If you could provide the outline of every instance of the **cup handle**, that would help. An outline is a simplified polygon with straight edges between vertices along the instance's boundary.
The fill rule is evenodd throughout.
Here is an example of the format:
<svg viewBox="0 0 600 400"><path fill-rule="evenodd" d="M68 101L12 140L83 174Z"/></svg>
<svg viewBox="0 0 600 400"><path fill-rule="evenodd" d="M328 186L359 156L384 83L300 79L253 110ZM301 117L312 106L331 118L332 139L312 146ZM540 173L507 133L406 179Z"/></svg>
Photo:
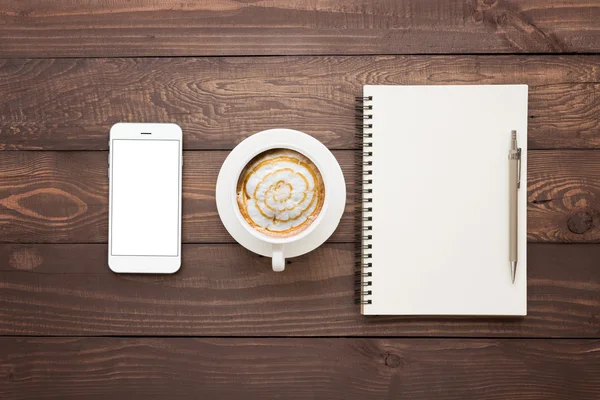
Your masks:
<svg viewBox="0 0 600 400"><path fill-rule="evenodd" d="M278 272L284 271L285 267L285 259L283 253L283 245L281 244L274 244L272 250L272 267L273 271Z"/></svg>

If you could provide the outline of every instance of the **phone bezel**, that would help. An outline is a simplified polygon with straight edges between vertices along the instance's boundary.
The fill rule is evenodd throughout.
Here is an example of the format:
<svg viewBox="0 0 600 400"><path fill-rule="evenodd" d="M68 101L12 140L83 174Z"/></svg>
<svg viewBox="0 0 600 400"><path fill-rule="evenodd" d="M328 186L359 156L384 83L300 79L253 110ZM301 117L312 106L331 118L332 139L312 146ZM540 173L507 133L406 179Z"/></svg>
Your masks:
<svg viewBox="0 0 600 400"><path fill-rule="evenodd" d="M167 274L177 272L181 265L181 258L182 192L182 168L183 164L182 151L182 130L177 124L169 123L117 123L111 127L109 141L109 163L108 167L109 187L108 262L109 268L115 273L136 273ZM111 235L112 213L112 172L111 168L112 154L111 150L113 141L118 139L133 140L179 140L179 146L179 191L178 226L179 232L178 249L177 256L126 256L112 255L112 239Z"/></svg>

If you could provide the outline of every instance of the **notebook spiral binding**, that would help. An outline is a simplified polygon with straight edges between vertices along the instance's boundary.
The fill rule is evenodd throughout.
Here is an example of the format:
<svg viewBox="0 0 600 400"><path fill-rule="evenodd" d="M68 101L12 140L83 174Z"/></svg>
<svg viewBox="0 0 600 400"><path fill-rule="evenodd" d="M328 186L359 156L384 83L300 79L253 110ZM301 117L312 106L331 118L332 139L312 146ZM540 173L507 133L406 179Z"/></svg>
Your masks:
<svg viewBox="0 0 600 400"><path fill-rule="evenodd" d="M372 138L372 109L372 96L362 97L356 97L356 140L357 144L356 161L358 170L363 172L355 182L356 225L355 232L357 232L355 254L355 304L372 304L372 300L368 297L372 295L372 274L371 270L372 266L371 260L372 256L372 224L372 174L372 161L373 153L371 149L373 145Z"/></svg>

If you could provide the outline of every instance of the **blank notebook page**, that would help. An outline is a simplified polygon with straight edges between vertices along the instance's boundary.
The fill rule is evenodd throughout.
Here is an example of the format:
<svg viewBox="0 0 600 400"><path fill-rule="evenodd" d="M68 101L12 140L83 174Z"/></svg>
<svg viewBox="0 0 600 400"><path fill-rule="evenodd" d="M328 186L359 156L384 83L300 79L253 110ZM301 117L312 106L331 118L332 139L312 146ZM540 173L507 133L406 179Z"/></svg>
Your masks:
<svg viewBox="0 0 600 400"><path fill-rule="evenodd" d="M370 276L372 295L364 297L373 302L362 306L362 314L429 315L527 315L526 293L527 123L527 85L482 85L477 86L364 86L364 96L372 96L372 130L372 157L364 158L372 161L372 200L372 254ZM522 148L521 185L519 192L518 239L519 258L515 284L511 282L509 256L509 154L511 130L517 130L518 146Z"/></svg>

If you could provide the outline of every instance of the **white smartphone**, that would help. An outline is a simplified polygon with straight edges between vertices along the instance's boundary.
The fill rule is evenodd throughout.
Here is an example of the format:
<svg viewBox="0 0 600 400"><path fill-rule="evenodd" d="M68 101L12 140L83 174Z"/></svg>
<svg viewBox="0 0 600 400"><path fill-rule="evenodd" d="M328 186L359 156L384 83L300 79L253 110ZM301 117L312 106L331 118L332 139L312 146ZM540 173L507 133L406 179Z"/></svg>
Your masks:
<svg viewBox="0 0 600 400"><path fill-rule="evenodd" d="M111 270L118 273L175 273L181 266L182 175L182 130L178 125L167 123L117 123L111 127L109 145L109 231L108 262Z"/></svg>

